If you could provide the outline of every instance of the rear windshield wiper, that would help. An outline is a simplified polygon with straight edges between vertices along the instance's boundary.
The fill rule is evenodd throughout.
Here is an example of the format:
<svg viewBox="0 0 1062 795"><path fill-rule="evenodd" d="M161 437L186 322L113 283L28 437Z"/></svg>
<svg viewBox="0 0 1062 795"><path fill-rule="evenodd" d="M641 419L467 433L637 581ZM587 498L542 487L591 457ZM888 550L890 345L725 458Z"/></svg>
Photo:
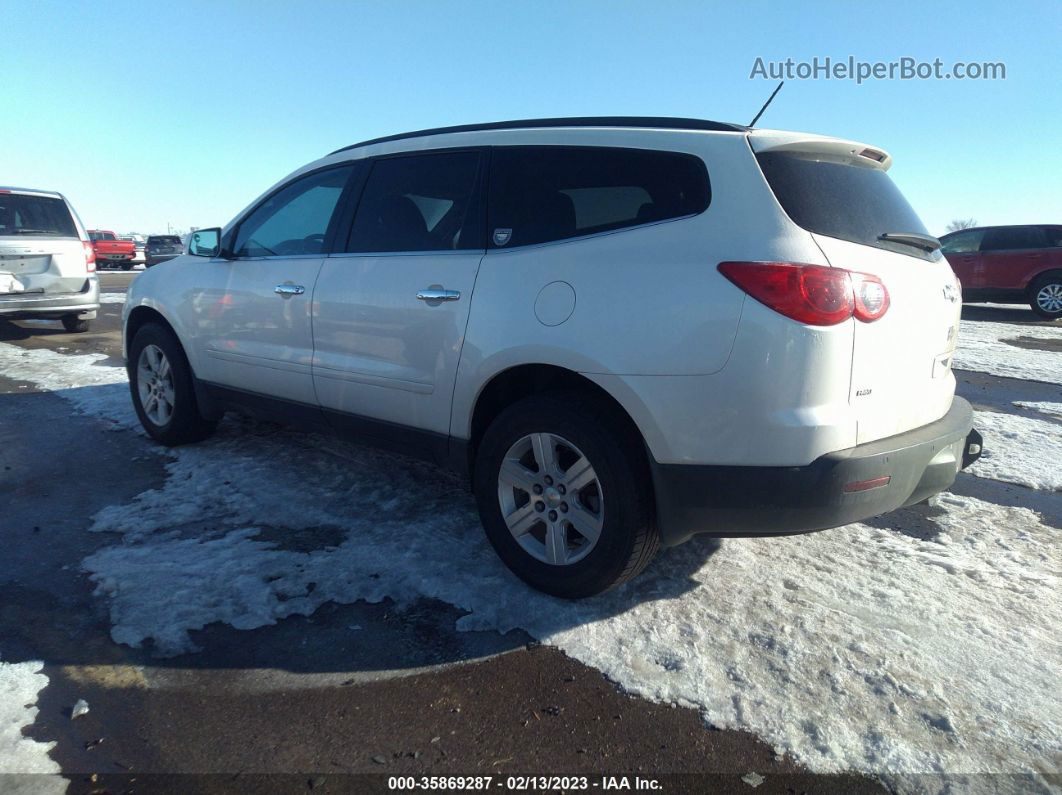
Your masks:
<svg viewBox="0 0 1062 795"><path fill-rule="evenodd" d="M878 236L879 240L911 246L929 252L935 251L941 248L941 244L939 240L931 236L918 233L884 233Z"/></svg>

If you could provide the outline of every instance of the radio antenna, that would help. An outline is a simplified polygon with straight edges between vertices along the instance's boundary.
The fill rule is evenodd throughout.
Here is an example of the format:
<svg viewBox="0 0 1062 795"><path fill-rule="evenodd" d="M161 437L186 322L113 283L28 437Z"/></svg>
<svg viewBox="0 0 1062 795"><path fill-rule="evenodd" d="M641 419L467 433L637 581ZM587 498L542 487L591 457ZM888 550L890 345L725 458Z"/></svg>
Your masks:
<svg viewBox="0 0 1062 795"><path fill-rule="evenodd" d="M756 115L748 125L750 127L754 127L757 122L771 103L782 87L784 83L783 79L774 90Z"/></svg>

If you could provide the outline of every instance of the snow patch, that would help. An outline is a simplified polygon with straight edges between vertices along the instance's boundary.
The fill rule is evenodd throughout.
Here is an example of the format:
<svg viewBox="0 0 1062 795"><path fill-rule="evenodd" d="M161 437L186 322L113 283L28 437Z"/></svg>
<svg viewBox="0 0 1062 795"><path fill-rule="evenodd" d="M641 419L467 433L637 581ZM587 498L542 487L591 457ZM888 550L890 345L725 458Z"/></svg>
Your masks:
<svg viewBox="0 0 1062 795"><path fill-rule="evenodd" d="M1014 401L1013 405L1017 407L1038 411L1042 413L1054 416L1062 417L1062 403L1041 401Z"/></svg>
<svg viewBox="0 0 1062 795"><path fill-rule="evenodd" d="M1002 377L1020 378L1051 383L1062 383L1062 351L1023 348L1003 340L1016 340L1022 337L1049 341L1062 342L1062 326L1025 326L1013 324L962 320L960 328L958 346L953 358L952 368L983 372Z"/></svg>
<svg viewBox="0 0 1062 795"><path fill-rule="evenodd" d="M140 428L130 398L125 368L104 364L109 359L105 354L93 353L72 355L59 353L46 349L25 349L6 343L0 343L0 373L10 379L34 383L43 390L54 392L69 401L79 413L98 417L107 421L114 428Z"/></svg>
<svg viewBox="0 0 1062 795"><path fill-rule="evenodd" d="M1062 491L1062 425L1052 421L988 411L976 411L974 424L984 437L983 456L968 469L971 474L1033 488L1054 491Z"/></svg>
<svg viewBox="0 0 1062 795"><path fill-rule="evenodd" d="M38 661L13 663L0 662L0 788L5 792L65 792L66 781L58 777L59 765L48 756L55 743L41 743L23 735L23 729L33 724L38 712L36 704L38 694L48 683L47 677L42 673L43 663ZM28 778L28 774L49 774L39 775Z"/></svg>

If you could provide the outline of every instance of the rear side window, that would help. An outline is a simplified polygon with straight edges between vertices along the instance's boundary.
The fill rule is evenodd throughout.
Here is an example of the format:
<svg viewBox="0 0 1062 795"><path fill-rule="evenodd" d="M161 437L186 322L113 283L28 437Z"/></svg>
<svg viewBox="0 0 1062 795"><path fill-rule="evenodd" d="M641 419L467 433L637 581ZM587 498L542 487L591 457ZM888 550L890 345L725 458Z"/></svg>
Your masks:
<svg viewBox="0 0 1062 795"><path fill-rule="evenodd" d="M70 213L64 201L58 198L11 193L0 193L0 236L72 237L77 238L78 234Z"/></svg>
<svg viewBox="0 0 1062 795"><path fill-rule="evenodd" d="M498 147L493 152L488 207L489 243L494 247L509 247L549 242L697 214L706 209L711 198L707 171L701 159L686 154L645 150L585 147L542 147Z"/></svg>
<svg viewBox="0 0 1062 795"><path fill-rule="evenodd" d="M291 182L264 201L241 222L233 249L235 256L242 257L311 255L322 253L327 231L342 192L352 172L351 165L309 174Z"/></svg>
<svg viewBox="0 0 1062 795"><path fill-rule="evenodd" d="M481 202L477 201L477 180L481 155L474 150L383 158L374 162L358 206L347 249L352 252L410 252L483 249Z"/></svg>
<svg viewBox="0 0 1062 795"><path fill-rule="evenodd" d="M998 251L1009 250L1038 249L1047 247L1047 238L1042 228L1030 226L1018 226L1014 227L1000 227L987 230L981 245L981 251Z"/></svg>
<svg viewBox="0 0 1062 795"><path fill-rule="evenodd" d="M1049 226L1043 227L1048 239L1048 247L1062 247L1062 226Z"/></svg>
<svg viewBox="0 0 1062 795"><path fill-rule="evenodd" d="M886 233L902 233L929 234L922 222L886 172L879 169L811 159L790 153L769 152L757 155L758 162L771 188L785 212L796 224L811 232L860 244L883 248L929 259L936 253L922 252L915 248L879 240L879 236Z"/></svg>
<svg viewBox="0 0 1062 795"><path fill-rule="evenodd" d="M941 239L943 253L948 254L971 253L978 252L985 233L985 229L972 229L957 232L947 235Z"/></svg>

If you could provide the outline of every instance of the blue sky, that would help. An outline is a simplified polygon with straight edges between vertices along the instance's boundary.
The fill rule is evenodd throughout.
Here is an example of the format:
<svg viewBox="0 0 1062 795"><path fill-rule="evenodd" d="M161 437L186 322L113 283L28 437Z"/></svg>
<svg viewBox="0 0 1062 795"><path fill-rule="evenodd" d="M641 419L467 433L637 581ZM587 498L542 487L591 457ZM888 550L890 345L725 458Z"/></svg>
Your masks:
<svg viewBox="0 0 1062 795"><path fill-rule="evenodd" d="M334 149L365 138L427 127L511 118L576 115L675 115L748 123L775 85L749 76L756 59L855 58L859 60L1003 61L1008 78L1000 81L788 81L759 125L845 136L883 147L894 155L893 176L934 233L956 217L973 217L982 223L1061 222L1062 200L1057 184L1062 171L1061 2L895 2L886 4L750 2L314 2L32 2L4 2L0 69L5 85L0 110L0 183L61 190L71 198L88 226L146 232L222 224L282 175Z"/></svg>

